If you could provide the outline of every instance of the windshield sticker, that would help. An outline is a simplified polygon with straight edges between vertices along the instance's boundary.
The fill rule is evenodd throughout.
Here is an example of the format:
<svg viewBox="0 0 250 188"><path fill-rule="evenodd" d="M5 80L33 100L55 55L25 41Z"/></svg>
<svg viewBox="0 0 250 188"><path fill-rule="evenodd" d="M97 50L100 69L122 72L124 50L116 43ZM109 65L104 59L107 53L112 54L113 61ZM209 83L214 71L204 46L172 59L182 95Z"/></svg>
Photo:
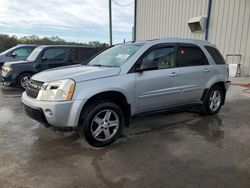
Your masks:
<svg viewBox="0 0 250 188"><path fill-rule="evenodd" d="M122 59L126 60L129 56L129 54L119 54L115 57L118 59Z"/></svg>

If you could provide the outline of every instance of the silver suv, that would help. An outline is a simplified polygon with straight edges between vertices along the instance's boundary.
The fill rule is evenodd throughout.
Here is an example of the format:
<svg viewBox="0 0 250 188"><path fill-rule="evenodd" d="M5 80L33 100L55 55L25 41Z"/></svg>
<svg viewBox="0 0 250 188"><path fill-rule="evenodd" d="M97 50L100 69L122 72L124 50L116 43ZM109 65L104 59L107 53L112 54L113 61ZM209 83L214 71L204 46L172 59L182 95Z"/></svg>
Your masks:
<svg viewBox="0 0 250 188"><path fill-rule="evenodd" d="M96 147L100 147L113 143L120 135L123 127L129 125L129 120L134 117L150 113L155 113L167 110L190 106L198 106L202 114L207 115L218 113L225 101L226 91L231 83L228 80L228 68L222 56L218 51L215 46L205 41L182 39L161 39L151 41L119 44L111 47L93 58L83 65L78 65L50 70L39 73L33 76L22 96L22 101L24 110L28 116L42 123L56 127L64 127L77 130L82 135L84 135L89 144Z"/></svg>

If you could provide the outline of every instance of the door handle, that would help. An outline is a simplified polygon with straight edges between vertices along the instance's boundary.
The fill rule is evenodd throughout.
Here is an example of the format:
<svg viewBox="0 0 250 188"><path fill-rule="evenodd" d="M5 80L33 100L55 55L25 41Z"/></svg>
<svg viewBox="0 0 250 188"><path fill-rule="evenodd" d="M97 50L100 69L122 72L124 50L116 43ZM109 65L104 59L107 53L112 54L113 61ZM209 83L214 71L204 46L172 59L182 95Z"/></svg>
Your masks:
<svg viewBox="0 0 250 188"><path fill-rule="evenodd" d="M206 67L204 70L203 68L203 72L208 73L206 72L210 72L210 69L209 71Z"/></svg>
<svg viewBox="0 0 250 188"><path fill-rule="evenodd" d="M170 77L175 77L179 75L175 72L172 72L170 75Z"/></svg>

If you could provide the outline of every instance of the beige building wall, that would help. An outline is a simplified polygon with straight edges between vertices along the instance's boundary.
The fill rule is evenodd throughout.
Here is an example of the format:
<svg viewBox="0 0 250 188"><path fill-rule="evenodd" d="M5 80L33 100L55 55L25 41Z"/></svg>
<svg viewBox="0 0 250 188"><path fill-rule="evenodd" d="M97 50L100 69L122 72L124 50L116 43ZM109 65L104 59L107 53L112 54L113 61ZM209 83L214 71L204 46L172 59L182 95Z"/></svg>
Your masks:
<svg viewBox="0 0 250 188"><path fill-rule="evenodd" d="M168 37L194 38L195 39L205 39L205 32L192 33L189 28L187 23L190 18L198 16L207 16L208 0L137 0L136 21L136 40L145 40ZM242 55L241 61L242 67L242 76L250 76L250 0L212 0L211 14L208 33L208 40L217 45L217 46L225 58L229 54L238 54ZM239 61L239 57L229 57L227 61L231 63L233 62L237 63Z"/></svg>

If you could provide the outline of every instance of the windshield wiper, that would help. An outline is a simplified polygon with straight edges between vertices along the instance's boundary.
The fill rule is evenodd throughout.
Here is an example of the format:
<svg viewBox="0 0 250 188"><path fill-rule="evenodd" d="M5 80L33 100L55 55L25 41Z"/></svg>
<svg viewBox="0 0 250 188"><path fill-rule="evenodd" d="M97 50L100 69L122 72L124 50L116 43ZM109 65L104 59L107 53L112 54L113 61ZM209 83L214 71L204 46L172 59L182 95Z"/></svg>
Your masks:
<svg viewBox="0 0 250 188"><path fill-rule="evenodd" d="M116 66L105 65L99 64L93 64L89 65L88 63L88 66L92 66L103 67L118 67Z"/></svg>
<svg viewBox="0 0 250 188"><path fill-rule="evenodd" d="M95 66L102 67L104 65L98 64L93 64L88 66Z"/></svg>

